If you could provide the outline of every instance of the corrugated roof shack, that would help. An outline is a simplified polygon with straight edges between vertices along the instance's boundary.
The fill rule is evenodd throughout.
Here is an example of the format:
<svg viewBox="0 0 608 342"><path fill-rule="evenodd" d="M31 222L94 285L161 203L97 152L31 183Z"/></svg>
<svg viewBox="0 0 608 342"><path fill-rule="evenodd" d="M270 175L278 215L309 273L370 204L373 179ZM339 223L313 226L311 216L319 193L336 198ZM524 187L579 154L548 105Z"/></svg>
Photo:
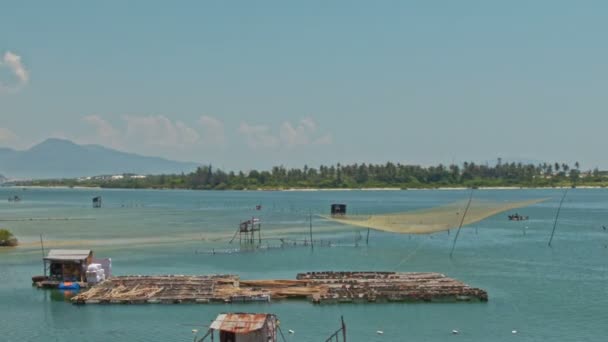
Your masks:
<svg viewBox="0 0 608 342"><path fill-rule="evenodd" d="M63 282L86 282L86 270L88 265L92 263L93 259L93 250L76 250L54 249L49 251L48 255L43 259L45 272L44 276L50 281Z"/></svg>
<svg viewBox="0 0 608 342"><path fill-rule="evenodd" d="M217 316L211 325L209 330L206 335L202 337L199 341L213 340L215 331L219 332L219 342L274 342L278 341L277 337L278 321L275 315L271 314L231 313L225 313Z"/></svg>

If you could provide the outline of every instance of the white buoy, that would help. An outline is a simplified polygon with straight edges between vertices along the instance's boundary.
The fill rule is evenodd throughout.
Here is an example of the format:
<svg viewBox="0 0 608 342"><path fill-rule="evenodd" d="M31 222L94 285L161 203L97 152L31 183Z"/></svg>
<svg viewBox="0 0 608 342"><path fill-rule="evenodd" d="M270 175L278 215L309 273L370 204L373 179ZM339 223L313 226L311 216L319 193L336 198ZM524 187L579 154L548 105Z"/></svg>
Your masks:
<svg viewBox="0 0 608 342"><path fill-rule="evenodd" d="M294 330L290 329L288 330L289 334L293 334L296 332Z"/></svg>
<svg viewBox="0 0 608 342"><path fill-rule="evenodd" d="M519 332L516 330L512 330L512 334L516 334Z"/></svg>
<svg viewBox="0 0 608 342"><path fill-rule="evenodd" d="M383 333L383 331L381 330L379 330L375 332L379 335L382 335Z"/></svg>
<svg viewBox="0 0 608 342"><path fill-rule="evenodd" d="M455 334L459 334L459 331L454 329L453 331L452 329L452 334L457 335Z"/></svg>
<svg viewBox="0 0 608 342"><path fill-rule="evenodd" d="M194 334L198 333L198 330L196 329L192 329L192 333Z"/></svg>

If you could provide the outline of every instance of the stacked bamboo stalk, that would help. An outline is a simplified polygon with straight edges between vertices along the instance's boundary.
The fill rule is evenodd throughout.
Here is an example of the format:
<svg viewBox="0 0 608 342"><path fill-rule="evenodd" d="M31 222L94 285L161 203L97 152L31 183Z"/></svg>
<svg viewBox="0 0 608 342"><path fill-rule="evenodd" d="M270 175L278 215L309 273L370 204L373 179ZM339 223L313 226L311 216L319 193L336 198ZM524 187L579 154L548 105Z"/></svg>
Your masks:
<svg viewBox="0 0 608 342"><path fill-rule="evenodd" d="M299 273L296 280L248 280L242 281L235 275L186 276L182 275L158 276L131 276L113 277L74 297L72 301L79 304L90 303L193 303L269 301L273 299L298 299L306 298L316 303L369 302L398 301L487 301L487 294L484 290L470 287L463 283L438 273L355 272L330 272Z"/></svg>
<svg viewBox="0 0 608 342"><path fill-rule="evenodd" d="M406 273L384 272L313 272L296 275L298 280L306 280L315 285L326 285L328 289L327 294L313 298L313 302L318 303L341 302L360 302L393 301L414 302L423 301L427 302L434 301L487 301L487 293L483 290L471 287L461 282L438 273Z"/></svg>

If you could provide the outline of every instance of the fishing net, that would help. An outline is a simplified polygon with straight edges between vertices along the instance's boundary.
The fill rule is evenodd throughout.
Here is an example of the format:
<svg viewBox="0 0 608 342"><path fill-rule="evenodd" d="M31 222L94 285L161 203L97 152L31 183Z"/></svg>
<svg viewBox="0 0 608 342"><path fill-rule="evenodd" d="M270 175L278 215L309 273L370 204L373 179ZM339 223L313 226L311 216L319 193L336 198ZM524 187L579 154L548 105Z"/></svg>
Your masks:
<svg viewBox="0 0 608 342"><path fill-rule="evenodd" d="M515 209L524 207L544 201L544 199L535 199L534 200L507 202L499 202L476 200L472 201L465 216L464 212L468 201L459 201L443 206L420 210L396 213L368 215L360 215L326 216L326 218L340 223L383 231L408 234L420 234L431 233L448 230L459 226L462 219L462 215L464 215L463 226L475 223L497 214Z"/></svg>

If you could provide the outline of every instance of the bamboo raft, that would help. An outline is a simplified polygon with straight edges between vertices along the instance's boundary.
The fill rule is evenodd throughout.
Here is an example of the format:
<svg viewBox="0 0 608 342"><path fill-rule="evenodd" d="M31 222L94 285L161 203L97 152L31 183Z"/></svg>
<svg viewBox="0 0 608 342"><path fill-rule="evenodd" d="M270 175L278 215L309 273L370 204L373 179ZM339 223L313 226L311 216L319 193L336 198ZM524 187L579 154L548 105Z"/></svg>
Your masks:
<svg viewBox="0 0 608 342"><path fill-rule="evenodd" d="M310 272L298 274L295 280L240 280L237 275L188 276L184 275L149 276L121 276L111 278L72 298L74 304L133 304L156 303L168 304L185 303L223 303L246 302L268 302L272 300L293 299L306 299L316 304L334 303L397 302L427 302L488 301L487 291L471 287L461 282L438 273L355 272Z"/></svg>

